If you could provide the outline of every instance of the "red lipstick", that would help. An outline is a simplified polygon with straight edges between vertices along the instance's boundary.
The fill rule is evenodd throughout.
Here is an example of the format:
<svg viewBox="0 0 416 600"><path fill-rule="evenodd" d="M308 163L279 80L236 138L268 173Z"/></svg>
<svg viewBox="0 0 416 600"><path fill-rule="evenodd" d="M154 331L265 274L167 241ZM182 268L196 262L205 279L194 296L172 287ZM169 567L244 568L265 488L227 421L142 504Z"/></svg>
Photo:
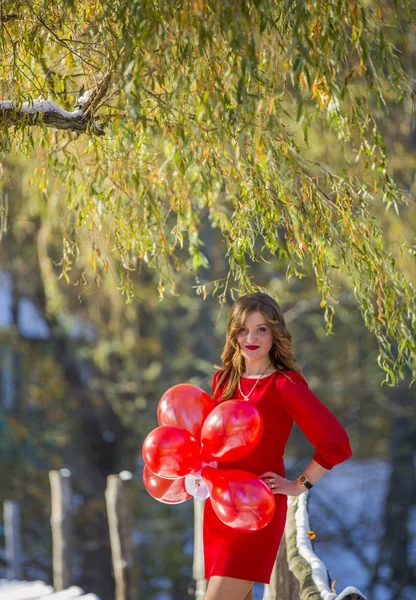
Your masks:
<svg viewBox="0 0 416 600"><path fill-rule="evenodd" d="M259 348L259 346L251 345L245 347L250 350L254 350L258 348Z"/></svg>

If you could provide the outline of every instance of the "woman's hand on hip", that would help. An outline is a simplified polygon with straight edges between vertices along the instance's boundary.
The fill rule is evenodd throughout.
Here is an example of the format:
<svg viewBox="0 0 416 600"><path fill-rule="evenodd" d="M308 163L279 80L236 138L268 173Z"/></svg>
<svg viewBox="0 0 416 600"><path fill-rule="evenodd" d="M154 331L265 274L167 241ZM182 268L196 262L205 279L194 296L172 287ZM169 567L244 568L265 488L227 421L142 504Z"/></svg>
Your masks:
<svg viewBox="0 0 416 600"><path fill-rule="evenodd" d="M291 481L273 472L269 471L259 475L259 478L263 480L272 492L274 494L283 494L291 496L298 496L306 490L296 481Z"/></svg>

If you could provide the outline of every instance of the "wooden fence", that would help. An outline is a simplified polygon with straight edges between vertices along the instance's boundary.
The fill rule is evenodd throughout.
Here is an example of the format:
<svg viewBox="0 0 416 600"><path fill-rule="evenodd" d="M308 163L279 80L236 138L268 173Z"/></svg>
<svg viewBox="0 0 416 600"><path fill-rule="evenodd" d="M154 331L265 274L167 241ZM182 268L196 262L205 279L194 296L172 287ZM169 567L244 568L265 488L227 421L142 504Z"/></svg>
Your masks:
<svg viewBox="0 0 416 600"><path fill-rule="evenodd" d="M285 531L272 574L270 584L265 586L263 600L367 600L362 592L351 585L338 595L332 589L332 583L327 568L314 552L308 533L310 528L307 504L309 491L298 497L288 497L288 513ZM134 562L131 539L132 525L132 507L134 500L131 472L124 471L117 475L110 475L107 480L106 499L115 587L115 600L139 600L137 569ZM80 596L82 600L100 600L93 594L83 595L83 591L71 585L71 519L72 505L71 474L68 468L50 472L51 498L51 521L53 545L53 585L47 593L52 593L51 599L59 592L60 600ZM4 507L5 540L8 582L0 579L0 600L33 600L46 594L23 589L29 582L20 582L22 575L19 512L18 504L6 500ZM194 549L193 576L195 580L195 597L203 600L206 589L204 570L202 529L203 503L194 500Z"/></svg>

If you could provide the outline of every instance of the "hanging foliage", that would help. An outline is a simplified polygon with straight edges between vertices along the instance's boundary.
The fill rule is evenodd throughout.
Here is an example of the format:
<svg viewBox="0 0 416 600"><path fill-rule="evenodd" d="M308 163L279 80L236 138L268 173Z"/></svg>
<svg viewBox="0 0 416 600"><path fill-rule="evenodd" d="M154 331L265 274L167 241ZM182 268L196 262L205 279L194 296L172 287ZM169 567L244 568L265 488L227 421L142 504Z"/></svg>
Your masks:
<svg viewBox="0 0 416 600"><path fill-rule="evenodd" d="M399 213L411 200L394 182L374 109L383 110L389 102L402 103L404 111L413 102L412 82L388 33L401 17L411 25L410 4L403 2L310 1L234 0L110 0L105 3L94 0L2 0L0 11L1 30L0 61L2 65L0 115L1 133L0 142L3 153L19 151L40 161L31 183L45 201L44 219L53 204L63 235L61 274L68 282L80 251L80 232L88 231L90 264L97 279L105 276L111 262L119 263L120 289L130 300L133 296L132 275L143 263L158 273L159 293L174 291L181 269L210 268L200 231L206 222L221 230L226 246L230 274L220 283L202 282L197 291L204 294L215 292L223 302L228 294L257 288L249 266L258 260L286 261L288 278L314 272L329 333L337 300L333 288L334 273L342 272L355 295L364 320L379 342L379 361L390 384L409 367L416 376L415 289L397 266L372 208L381 202ZM341 170L308 159L307 142L311 127L318 122L333 134L334 144L342 145L346 167ZM415 255L415 246L405 245L404 250Z"/></svg>

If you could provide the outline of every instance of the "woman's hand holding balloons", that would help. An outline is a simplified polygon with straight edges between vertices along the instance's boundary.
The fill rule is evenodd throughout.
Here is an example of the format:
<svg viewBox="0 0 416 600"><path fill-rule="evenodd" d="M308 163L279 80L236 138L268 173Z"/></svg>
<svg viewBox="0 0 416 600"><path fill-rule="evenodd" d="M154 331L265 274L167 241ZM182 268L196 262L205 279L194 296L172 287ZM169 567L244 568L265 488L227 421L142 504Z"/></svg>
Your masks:
<svg viewBox="0 0 416 600"><path fill-rule="evenodd" d="M256 407L250 403L234 400L227 401L217 404L199 387L189 384L179 384L166 391L158 405L158 427L148 434L143 444L142 452L145 465L143 479L146 489L154 498L166 503L181 503L192 496L203 501L210 495L213 508L219 518L230 527L245 531L252 531L260 529L269 523L274 513L274 498L266 483L253 474L239 470L216 470L213 466L220 462L237 460L249 454L260 440L263 429L262 418Z"/></svg>

